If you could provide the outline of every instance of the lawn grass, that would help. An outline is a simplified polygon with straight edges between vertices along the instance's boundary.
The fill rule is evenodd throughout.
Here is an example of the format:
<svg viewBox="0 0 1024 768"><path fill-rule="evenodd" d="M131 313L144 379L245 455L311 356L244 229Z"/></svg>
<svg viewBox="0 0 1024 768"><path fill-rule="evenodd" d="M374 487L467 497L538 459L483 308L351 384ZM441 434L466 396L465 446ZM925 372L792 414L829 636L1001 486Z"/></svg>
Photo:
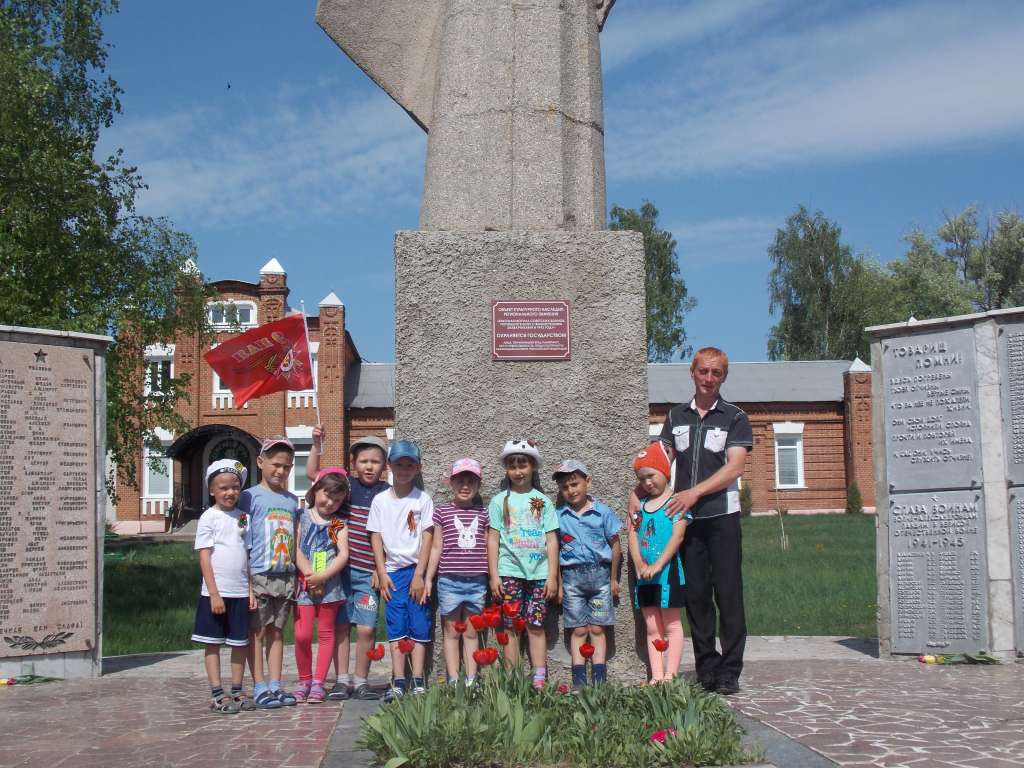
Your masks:
<svg viewBox="0 0 1024 768"><path fill-rule="evenodd" d="M874 638L877 634L877 599L875 561L875 517L867 515L784 516L783 522L789 541L788 551L780 546L780 522L778 517L753 517L743 519L744 589L748 633L758 635L846 635Z"/></svg>
<svg viewBox="0 0 1024 768"><path fill-rule="evenodd" d="M790 516L783 519L790 543L787 552L780 548L778 517L743 519L744 587L749 634L763 635L790 634L876 636L874 516L827 516ZM127 541L122 539L106 549L113 555L104 564L104 626L103 651L105 655L180 650L200 647L190 642L200 578L198 559L190 542ZM286 631L287 642L292 640L291 622Z"/></svg>

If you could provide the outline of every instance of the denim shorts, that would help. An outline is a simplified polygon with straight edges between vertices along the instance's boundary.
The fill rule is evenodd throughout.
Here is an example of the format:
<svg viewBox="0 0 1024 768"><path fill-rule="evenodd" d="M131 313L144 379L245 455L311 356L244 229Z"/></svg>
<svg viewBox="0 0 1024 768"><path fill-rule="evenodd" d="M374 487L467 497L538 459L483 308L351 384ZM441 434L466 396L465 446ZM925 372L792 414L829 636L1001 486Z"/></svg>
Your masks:
<svg viewBox="0 0 1024 768"><path fill-rule="evenodd" d="M347 601L339 608L336 623L341 624L353 624L372 627L376 627L379 608L379 595L372 587L372 573L358 568L346 567L341 574L342 589L347 596Z"/></svg>
<svg viewBox="0 0 1024 768"><path fill-rule="evenodd" d="M562 604L563 624L566 628L590 625L606 626L614 624L614 610L611 586L610 565L605 563L591 563L562 568L563 600Z"/></svg>
<svg viewBox="0 0 1024 768"><path fill-rule="evenodd" d="M446 617L457 612L460 608L465 607L469 613L479 613L483 610L488 587L488 578L485 573L477 576L453 574L446 576L439 576L437 582L438 609L441 616Z"/></svg>

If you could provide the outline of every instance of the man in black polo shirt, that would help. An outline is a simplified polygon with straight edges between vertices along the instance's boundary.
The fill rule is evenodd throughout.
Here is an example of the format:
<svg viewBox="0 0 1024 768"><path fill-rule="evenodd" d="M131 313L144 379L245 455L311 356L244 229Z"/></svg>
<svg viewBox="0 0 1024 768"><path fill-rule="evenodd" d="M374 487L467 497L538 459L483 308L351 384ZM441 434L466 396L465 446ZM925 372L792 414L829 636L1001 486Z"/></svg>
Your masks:
<svg viewBox="0 0 1024 768"><path fill-rule="evenodd" d="M742 560L738 481L744 470L746 457L752 446L752 430L745 412L720 397L719 390L728 373L728 359L724 352L712 346L698 350L690 366L696 392L690 402L673 407L664 423L660 440L675 451L675 492L667 507L672 514L690 510L695 520L687 527L682 548L687 598L686 610L692 638L698 679L703 687L727 695L738 692L746 637L741 568ZM716 650L715 637L719 618L722 652Z"/></svg>

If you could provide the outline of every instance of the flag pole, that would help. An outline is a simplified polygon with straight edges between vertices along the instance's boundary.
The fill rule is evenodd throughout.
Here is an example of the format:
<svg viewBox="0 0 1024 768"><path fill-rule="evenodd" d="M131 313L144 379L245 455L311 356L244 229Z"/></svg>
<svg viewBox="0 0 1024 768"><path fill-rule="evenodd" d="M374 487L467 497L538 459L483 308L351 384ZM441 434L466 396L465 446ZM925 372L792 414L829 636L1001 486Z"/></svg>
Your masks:
<svg viewBox="0 0 1024 768"><path fill-rule="evenodd" d="M316 372L311 370L311 377L313 382L314 398L314 404L317 426L322 427L320 415L319 404L318 385ZM304 300L300 299L300 306L302 312L307 349L309 353L311 365L312 365L312 353L310 343L307 317L304 304ZM319 439L319 450L321 454L321 463L323 459L324 442L322 436Z"/></svg>

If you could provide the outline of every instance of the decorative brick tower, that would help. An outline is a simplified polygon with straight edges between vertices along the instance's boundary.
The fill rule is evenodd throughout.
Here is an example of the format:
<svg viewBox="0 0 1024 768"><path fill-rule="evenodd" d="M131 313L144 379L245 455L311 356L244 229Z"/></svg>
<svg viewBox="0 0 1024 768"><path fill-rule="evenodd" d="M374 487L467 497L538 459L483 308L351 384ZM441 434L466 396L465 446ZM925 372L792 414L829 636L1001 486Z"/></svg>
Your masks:
<svg viewBox="0 0 1024 768"><path fill-rule="evenodd" d="M323 465L343 465L345 461L345 447L348 441L347 424L345 417L345 377L348 364L345 325L345 307L335 293L331 292L319 303L319 342L317 388L321 423L329 430L323 449Z"/></svg>
<svg viewBox="0 0 1024 768"><path fill-rule="evenodd" d="M260 269L258 308L260 326L284 318L289 290L287 286L285 270L276 258L272 258ZM286 434L287 392L278 392L261 398L260 417L260 431L256 434L262 437Z"/></svg>
<svg viewBox="0 0 1024 768"><path fill-rule="evenodd" d="M846 414L844 421L844 439L845 471L847 484L856 479L865 507L875 507L875 492L873 470L872 441L872 369L857 357L844 374L844 406Z"/></svg>

